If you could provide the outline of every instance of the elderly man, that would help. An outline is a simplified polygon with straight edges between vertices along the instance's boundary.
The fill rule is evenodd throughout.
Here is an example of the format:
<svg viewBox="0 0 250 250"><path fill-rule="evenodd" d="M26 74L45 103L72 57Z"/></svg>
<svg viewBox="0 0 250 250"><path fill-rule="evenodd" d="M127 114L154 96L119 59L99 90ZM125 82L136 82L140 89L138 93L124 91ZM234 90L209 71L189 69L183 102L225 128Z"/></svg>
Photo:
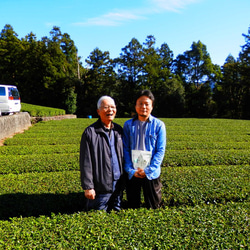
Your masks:
<svg viewBox="0 0 250 250"><path fill-rule="evenodd" d="M97 121L85 129L82 136L80 148L80 160L81 182L83 190L85 190L85 208L87 211L92 209L109 211L114 210L118 211L121 207L123 180L123 156L122 127L115 123L113 123L116 113L116 106L114 100L108 96L103 96L98 100L97 107L97 111L99 118Z"/></svg>

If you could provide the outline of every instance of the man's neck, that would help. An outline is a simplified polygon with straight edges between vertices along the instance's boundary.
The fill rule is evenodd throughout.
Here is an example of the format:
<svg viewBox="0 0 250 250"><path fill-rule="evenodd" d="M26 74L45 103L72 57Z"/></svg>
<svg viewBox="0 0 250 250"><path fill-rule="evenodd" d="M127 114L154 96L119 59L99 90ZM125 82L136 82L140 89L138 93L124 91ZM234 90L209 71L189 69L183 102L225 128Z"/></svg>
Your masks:
<svg viewBox="0 0 250 250"><path fill-rule="evenodd" d="M139 116L138 114L138 120L143 122L147 121L149 117L145 116Z"/></svg>
<svg viewBox="0 0 250 250"><path fill-rule="evenodd" d="M108 122L110 123L101 123L103 124L105 128L110 129L112 128L112 122Z"/></svg>

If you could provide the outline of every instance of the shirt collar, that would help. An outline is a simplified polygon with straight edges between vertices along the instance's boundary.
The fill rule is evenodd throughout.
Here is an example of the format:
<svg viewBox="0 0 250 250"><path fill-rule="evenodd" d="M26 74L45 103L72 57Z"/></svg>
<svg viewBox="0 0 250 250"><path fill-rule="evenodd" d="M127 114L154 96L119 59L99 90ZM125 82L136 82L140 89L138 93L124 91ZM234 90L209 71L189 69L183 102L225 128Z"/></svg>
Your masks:
<svg viewBox="0 0 250 250"><path fill-rule="evenodd" d="M111 128L110 129L106 127L105 126L101 121L101 125L104 130L104 131L108 132L114 128L114 125L112 121L111 125Z"/></svg>
<svg viewBox="0 0 250 250"><path fill-rule="evenodd" d="M152 116L151 113L149 117L146 121L147 122L151 122L152 120ZM138 120L138 114L136 114L133 119L134 121L137 120Z"/></svg>

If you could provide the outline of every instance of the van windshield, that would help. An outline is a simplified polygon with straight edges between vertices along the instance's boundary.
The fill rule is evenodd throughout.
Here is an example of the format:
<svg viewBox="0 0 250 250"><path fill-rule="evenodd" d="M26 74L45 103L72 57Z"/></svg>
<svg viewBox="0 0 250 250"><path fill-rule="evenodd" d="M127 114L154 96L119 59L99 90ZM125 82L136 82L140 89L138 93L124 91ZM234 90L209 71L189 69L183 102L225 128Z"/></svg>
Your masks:
<svg viewBox="0 0 250 250"><path fill-rule="evenodd" d="M9 97L13 97L14 100L19 100L20 96L18 91L17 88L10 87L8 88L9 96Z"/></svg>

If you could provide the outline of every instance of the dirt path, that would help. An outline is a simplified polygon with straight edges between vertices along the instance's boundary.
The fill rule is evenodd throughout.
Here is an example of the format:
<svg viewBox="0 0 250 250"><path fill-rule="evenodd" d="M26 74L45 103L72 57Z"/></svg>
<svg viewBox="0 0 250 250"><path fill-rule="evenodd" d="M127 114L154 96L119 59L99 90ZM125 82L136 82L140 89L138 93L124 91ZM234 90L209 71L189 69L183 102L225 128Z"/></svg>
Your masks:
<svg viewBox="0 0 250 250"><path fill-rule="evenodd" d="M12 138L14 135L19 134L24 132L26 130L22 130L22 131L15 133L9 136L2 139L0 139L0 146L4 146L4 141L9 138Z"/></svg>

